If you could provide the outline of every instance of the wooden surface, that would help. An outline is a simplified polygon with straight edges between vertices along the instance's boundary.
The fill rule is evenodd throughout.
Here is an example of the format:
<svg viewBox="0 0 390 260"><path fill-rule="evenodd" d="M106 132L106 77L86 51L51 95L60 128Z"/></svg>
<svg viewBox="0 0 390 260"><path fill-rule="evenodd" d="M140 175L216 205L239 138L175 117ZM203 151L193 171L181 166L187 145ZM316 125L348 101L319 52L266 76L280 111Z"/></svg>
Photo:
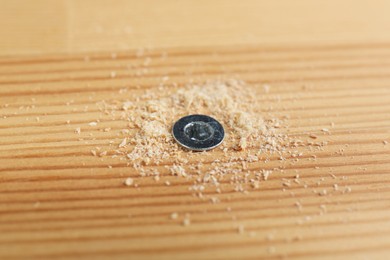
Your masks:
<svg viewBox="0 0 390 260"><path fill-rule="evenodd" d="M0 16L0 259L117 259L270 259L286 257L292 259L389 259L390 253L390 143L390 101L390 1L332 1L79 1L21 1L1 0ZM111 121L102 116L95 104L102 100L122 100L131 99L154 87L166 76L180 87L190 79L207 80L221 75L235 75L248 82L247 92L265 82L271 86L269 93L259 96L257 105L264 113L271 108L275 116L289 116L290 134L301 135L316 131L320 140L328 143L314 161L308 155L262 183L261 188L246 194L231 192L220 194L221 203L213 204L190 195L186 181L168 176L174 185L167 187L161 183L141 178L123 162L115 159L93 157L89 151L96 146L107 147L110 141L121 142L116 132L104 133L99 129L108 126L118 131L127 126L125 121ZM169 219L172 212L191 213L191 226L182 226L180 220ZM306 188L299 185L282 186L282 178L292 178L297 175L310 187ZM124 187L123 182L128 175L136 178L140 185L139 189ZM134 75L134 71L142 67L148 57L152 59L147 75ZM274 157L264 168L278 167L280 162ZM88 127L88 123L101 118L98 129ZM80 136L73 132L78 127L85 129ZM325 189L328 193L321 197L317 192ZM323 128L330 128L330 134L322 133ZM239 226L245 227L245 232L237 232ZM124 94L119 94L124 87L130 90ZM214 152L210 152L211 158L218 159ZM135 55L144 50L144 56Z"/></svg>

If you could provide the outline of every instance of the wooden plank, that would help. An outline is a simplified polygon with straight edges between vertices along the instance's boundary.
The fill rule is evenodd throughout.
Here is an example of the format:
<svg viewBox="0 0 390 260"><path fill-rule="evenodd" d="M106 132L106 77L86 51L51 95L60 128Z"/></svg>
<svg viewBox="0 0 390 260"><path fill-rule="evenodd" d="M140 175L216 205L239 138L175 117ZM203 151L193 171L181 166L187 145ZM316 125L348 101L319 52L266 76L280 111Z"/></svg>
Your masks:
<svg viewBox="0 0 390 260"><path fill-rule="evenodd" d="M105 1L25 1L4 1L0 20L15 24L15 34L8 28L0 27L1 42L0 79L0 259L251 259L387 259L390 255L390 124L390 39L386 29L390 23L387 13L388 1L337 1L317 2L301 0L288 3L257 1L202 2L194 1L181 2L169 1L161 2ZM256 189L249 189L247 194L234 191L228 178L221 181L221 194L211 189L206 191L207 201L196 197L189 190L194 180L172 176L166 168L175 163L175 158L169 158L161 165L146 166L160 171L161 180L141 176L123 159L110 157L123 138L122 129L128 129L131 136L138 130L128 126L126 119L105 114L101 109L101 101L122 103L129 100L134 101L148 91L164 98L184 88L190 81L201 82L222 78L240 79L247 83L240 91L253 94L252 112L266 118L287 118L280 132L293 138L310 139L309 134L316 134L315 142L326 142L322 149L314 150L307 146L290 149L304 152L298 161L290 158L283 162L274 154L269 156L269 161L262 160L248 164L250 171L283 167L283 172L276 171ZM226 160L221 150L216 149L205 154L193 154L187 166L194 165L203 158L207 166L217 159ZM98 157L90 153L97 147L109 151L108 156ZM123 184L126 177L132 177L140 188L128 187ZM190 213L191 225L183 226L183 218ZM136 101L143 107L152 97ZM167 87L163 93L157 88L163 82ZM210 197L218 198L220 203L210 203ZM31 28L37 33L20 33ZM171 219L171 213L178 213L178 219ZM88 125L99 119L98 126ZM15 16L25 20L16 23ZM79 126L82 133L74 133ZM293 182L298 174L300 182ZM254 153L258 147L249 147ZM241 152L231 152L234 157ZM36 23L22 23L32 20Z"/></svg>
<svg viewBox="0 0 390 260"><path fill-rule="evenodd" d="M2 0L0 11L1 20L0 33L1 37L0 46L0 54L3 55L31 53L47 53L61 51L66 52L69 46L68 39L68 9L65 1L60 0L56 1L44 0L38 0L33 2L29 1L22 1Z"/></svg>

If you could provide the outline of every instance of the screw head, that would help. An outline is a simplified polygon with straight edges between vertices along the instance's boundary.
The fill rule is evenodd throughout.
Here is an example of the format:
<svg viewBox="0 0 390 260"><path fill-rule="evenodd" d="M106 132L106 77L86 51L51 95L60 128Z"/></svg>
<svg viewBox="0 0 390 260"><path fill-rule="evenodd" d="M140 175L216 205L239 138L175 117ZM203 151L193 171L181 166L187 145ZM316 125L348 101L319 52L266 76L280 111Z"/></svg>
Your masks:
<svg viewBox="0 0 390 260"><path fill-rule="evenodd" d="M204 115L200 115L196 114L192 115L186 116L178 120L174 125L172 129L173 137L179 144L185 148L195 151L203 151L210 150L220 145L224 139L224 130L222 126L218 121L211 117Z"/></svg>

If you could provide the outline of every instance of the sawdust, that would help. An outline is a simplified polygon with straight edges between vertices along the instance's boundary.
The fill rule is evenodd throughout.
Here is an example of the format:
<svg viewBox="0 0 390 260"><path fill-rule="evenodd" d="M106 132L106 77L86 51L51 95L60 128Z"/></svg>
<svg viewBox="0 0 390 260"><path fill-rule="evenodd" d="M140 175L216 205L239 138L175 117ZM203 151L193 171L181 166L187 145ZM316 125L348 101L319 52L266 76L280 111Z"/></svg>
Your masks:
<svg viewBox="0 0 390 260"><path fill-rule="evenodd" d="M110 115L114 118L127 121L128 126L120 131L123 137L115 150L108 152L109 156L118 157L136 170L141 177L152 177L155 181L159 181L166 176L173 176L187 179L191 184L188 189L202 199L206 191L211 189L219 193L229 190L245 193L249 190L260 189L262 182L267 180L274 171L282 171L284 162L289 158L296 161L303 156L302 152L295 150L302 146L322 147L325 143L306 142L287 135L287 118L281 119L264 112L257 103L257 95L261 95L263 91L258 92L241 80L229 79L227 80L214 80L198 84L192 83L182 87L166 87L163 82L158 88L148 90L142 95L130 100L111 102L100 102L98 105L102 112ZM226 136L222 145L214 150L207 152L192 152L179 147L175 142L171 134L171 129L174 122L180 118L190 114L203 114L211 116L221 122L225 129ZM268 162L274 157L279 158L281 166L276 168L266 167ZM172 183L168 180L162 180L167 187ZM209 198L212 203L219 203L218 199ZM282 184L287 187L292 186L289 181ZM318 138L311 135L308 139ZM245 91L250 88L254 91ZM102 157L102 152L97 154ZM169 78L164 78L164 82Z"/></svg>
<svg viewBox="0 0 390 260"><path fill-rule="evenodd" d="M105 104L101 109L107 113L120 114L121 118L128 121L129 128L122 131L125 135L118 149L114 151L115 156L125 157L129 164L135 168L141 176L156 176L156 167L148 167L164 164L170 175L186 178L194 182L189 189L201 197L203 191L209 187L219 188L221 182L228 182L234 190L242 192L249 188L258 189L261 181L265 181L274 169L255 169L251 164L263 161L267 162L272 154L277 154L282 157L287 154L287 147L292 143L296 142L280 131L284 121L277 118L263 118L256 107L256 98L253 93L246 91L248 87L245 82L238 80L228 80L212 81L201 84L190 84L162 97L161 93L170 92L162 87L157 91L148 91L136 101L125 101L119 104ZM170 132L173 124L179 118L189 114L204 114L212 116L223 124L226 134L226 138L223 144L217 149L211 152L197 153L184 150L175 143ZM195 165L188 164L195 159L199 163Z"/></svg>

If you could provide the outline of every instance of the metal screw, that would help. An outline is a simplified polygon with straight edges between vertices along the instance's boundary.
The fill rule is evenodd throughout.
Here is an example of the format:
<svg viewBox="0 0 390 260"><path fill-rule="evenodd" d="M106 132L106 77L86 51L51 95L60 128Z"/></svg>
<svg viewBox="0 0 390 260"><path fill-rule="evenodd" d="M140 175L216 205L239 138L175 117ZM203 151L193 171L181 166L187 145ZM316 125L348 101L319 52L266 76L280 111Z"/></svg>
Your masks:
<svg viewBox="0 0 390 260"><path fill-rule="evenodd" d="M177 121L174 125L172 131L174 139L182 146L188 149L196 151L203 151L210 150L216 147L221 144L224 138L224 130L222 126L218 121L211 117L204 115L190 115L182 118Z"/></svg>

